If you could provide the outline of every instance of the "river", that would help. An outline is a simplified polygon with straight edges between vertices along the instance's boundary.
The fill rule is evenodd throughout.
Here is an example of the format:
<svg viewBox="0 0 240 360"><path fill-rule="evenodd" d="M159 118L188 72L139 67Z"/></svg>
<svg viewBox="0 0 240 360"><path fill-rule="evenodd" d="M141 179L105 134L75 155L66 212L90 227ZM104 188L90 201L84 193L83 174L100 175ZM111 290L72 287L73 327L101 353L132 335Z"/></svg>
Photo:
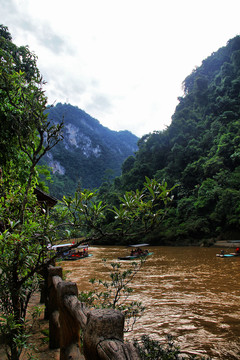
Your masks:
<svg viewBox="0 0 240 360"><path fill-rule="evenodd" d="M240 257L226 258L220 258L215 255L221 249L215 248L183 247L148 247L154 253L149 257L132 284L134 300L139 300L146 308L144 314L135 326L133 333L125 336L138 338L143 334L148 334L159 340L165 339L166 334L171 334L175 339L177 344L185 354L193 354L204 356L209 356L213 359L240 359L240 343L239 339L240 333L240 292L239 281ZM91 290L90 278L106 279L107 273L101 259L105 258L111 261L128 253L126 247L106 246L99 247L94 246L89 248L89 252L94 256L71 262L61 262L66 274L67 280L76 282L80 290ZM122 261L124 267L129 265L127 261Z"/></svg>

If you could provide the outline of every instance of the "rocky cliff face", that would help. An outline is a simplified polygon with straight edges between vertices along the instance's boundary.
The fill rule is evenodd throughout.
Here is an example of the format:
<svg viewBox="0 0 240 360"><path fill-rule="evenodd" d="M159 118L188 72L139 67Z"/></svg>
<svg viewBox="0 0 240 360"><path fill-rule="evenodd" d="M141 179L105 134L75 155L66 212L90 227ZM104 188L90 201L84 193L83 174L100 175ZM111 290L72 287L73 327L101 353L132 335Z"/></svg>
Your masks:
<svg viewBox="0 0 240 360"><path fill-rule="evenodd" d="M47 153L46 156L46 160L48 164L48 166L52 168L52 170L53 174L58 173L61 175L65 175L65 168L62 166L61 165L59 161L55 160L54 159L52 154L51 153Z"/></svg>
<svg viewBox="0 0 240 360"><path fill-rule="evenodd" d="M97 120L78 108L68 104L58 104L48 110L49 120L54 123L64 121L64 139L48 153L44 160L52 168L54 183L49 185L52 194L59 197L64 194L74 192L78 182L81 182L81 186L88 188L94 188L99 187L104 180L106 180L106 176L113 178L121 174L121 166L124 160L129 156L134 154L137 150L137 144L138 138L128 131L124 131L116 132L102 126Z"/></svg>
<svg viewBox="0 0 240 360"><path fill-rule="evenodd" d="M101 150L99 145L94 146L90 137L83 133L82 132L81 128L74 125L70 123L65 125L65 134L63 142L66 150L73 151L77 149L81 151L84 156L88 158L92 156L99 157L101 154Z"/></svg>

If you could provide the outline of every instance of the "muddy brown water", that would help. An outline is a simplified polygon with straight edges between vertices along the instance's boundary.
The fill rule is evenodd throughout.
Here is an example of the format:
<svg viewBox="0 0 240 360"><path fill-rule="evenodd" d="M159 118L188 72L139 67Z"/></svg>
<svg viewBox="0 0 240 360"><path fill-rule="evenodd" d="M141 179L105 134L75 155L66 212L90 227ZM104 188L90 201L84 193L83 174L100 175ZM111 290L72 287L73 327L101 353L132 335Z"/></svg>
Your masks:
<svg viewBox="0 0 240 360"><path fill-rule="evenodd" d="M133 295L134 300L140 300L146 308L144 314L136 325L133 332L126 335L125 338L138 338L143 334L148 334L159 340L165 339L166 334L171 334L184 353L209 356L213 359L240 359L240 290L239 283L240 257L228 258L220 258L215 255L221 250L216 248L182 247L148 247L154 253L149 257L132 284L134 290ZM124 247L107 246L101 247L94 246L89 248L89 252L94 256L71 262L61 262L62 266L67 273L67 279L77 283L79 290L91 290L90 278L106 279L108 273L101 260L105 258L110 261L114 261L120 256L124 256L128 250ZM127 261L122 261L123 267L128 266Z"/></svg>

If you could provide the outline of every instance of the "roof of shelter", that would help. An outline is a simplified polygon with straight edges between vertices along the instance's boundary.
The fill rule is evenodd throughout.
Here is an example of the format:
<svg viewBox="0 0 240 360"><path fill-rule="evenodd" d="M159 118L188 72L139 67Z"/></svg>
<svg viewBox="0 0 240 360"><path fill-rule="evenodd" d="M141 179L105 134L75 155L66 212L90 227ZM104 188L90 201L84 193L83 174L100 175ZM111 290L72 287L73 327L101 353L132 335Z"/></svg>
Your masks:
<svg viewBox="0 0 240 360"><path fill-rule="evenodd" d="M34 192L36 195L39 202L40 203L45 203L50 207L52 207L56 205L58 200L54 197L48 194L39 188L37 186L34 190Z"/></svg>

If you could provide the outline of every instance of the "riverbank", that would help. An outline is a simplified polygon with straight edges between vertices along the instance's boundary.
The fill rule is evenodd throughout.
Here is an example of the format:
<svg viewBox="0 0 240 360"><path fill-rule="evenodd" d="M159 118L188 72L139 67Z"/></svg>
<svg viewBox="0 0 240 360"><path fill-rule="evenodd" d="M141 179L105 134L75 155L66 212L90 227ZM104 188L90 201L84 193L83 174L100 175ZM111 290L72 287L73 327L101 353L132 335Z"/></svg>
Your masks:
<svg viewBox="0 0 240 360"><path fill-rule="evenodd" d="M214 247L224 247L231 248L240 247L240 240L219 240L221 241L216 241L213 246Z"/></svg>

